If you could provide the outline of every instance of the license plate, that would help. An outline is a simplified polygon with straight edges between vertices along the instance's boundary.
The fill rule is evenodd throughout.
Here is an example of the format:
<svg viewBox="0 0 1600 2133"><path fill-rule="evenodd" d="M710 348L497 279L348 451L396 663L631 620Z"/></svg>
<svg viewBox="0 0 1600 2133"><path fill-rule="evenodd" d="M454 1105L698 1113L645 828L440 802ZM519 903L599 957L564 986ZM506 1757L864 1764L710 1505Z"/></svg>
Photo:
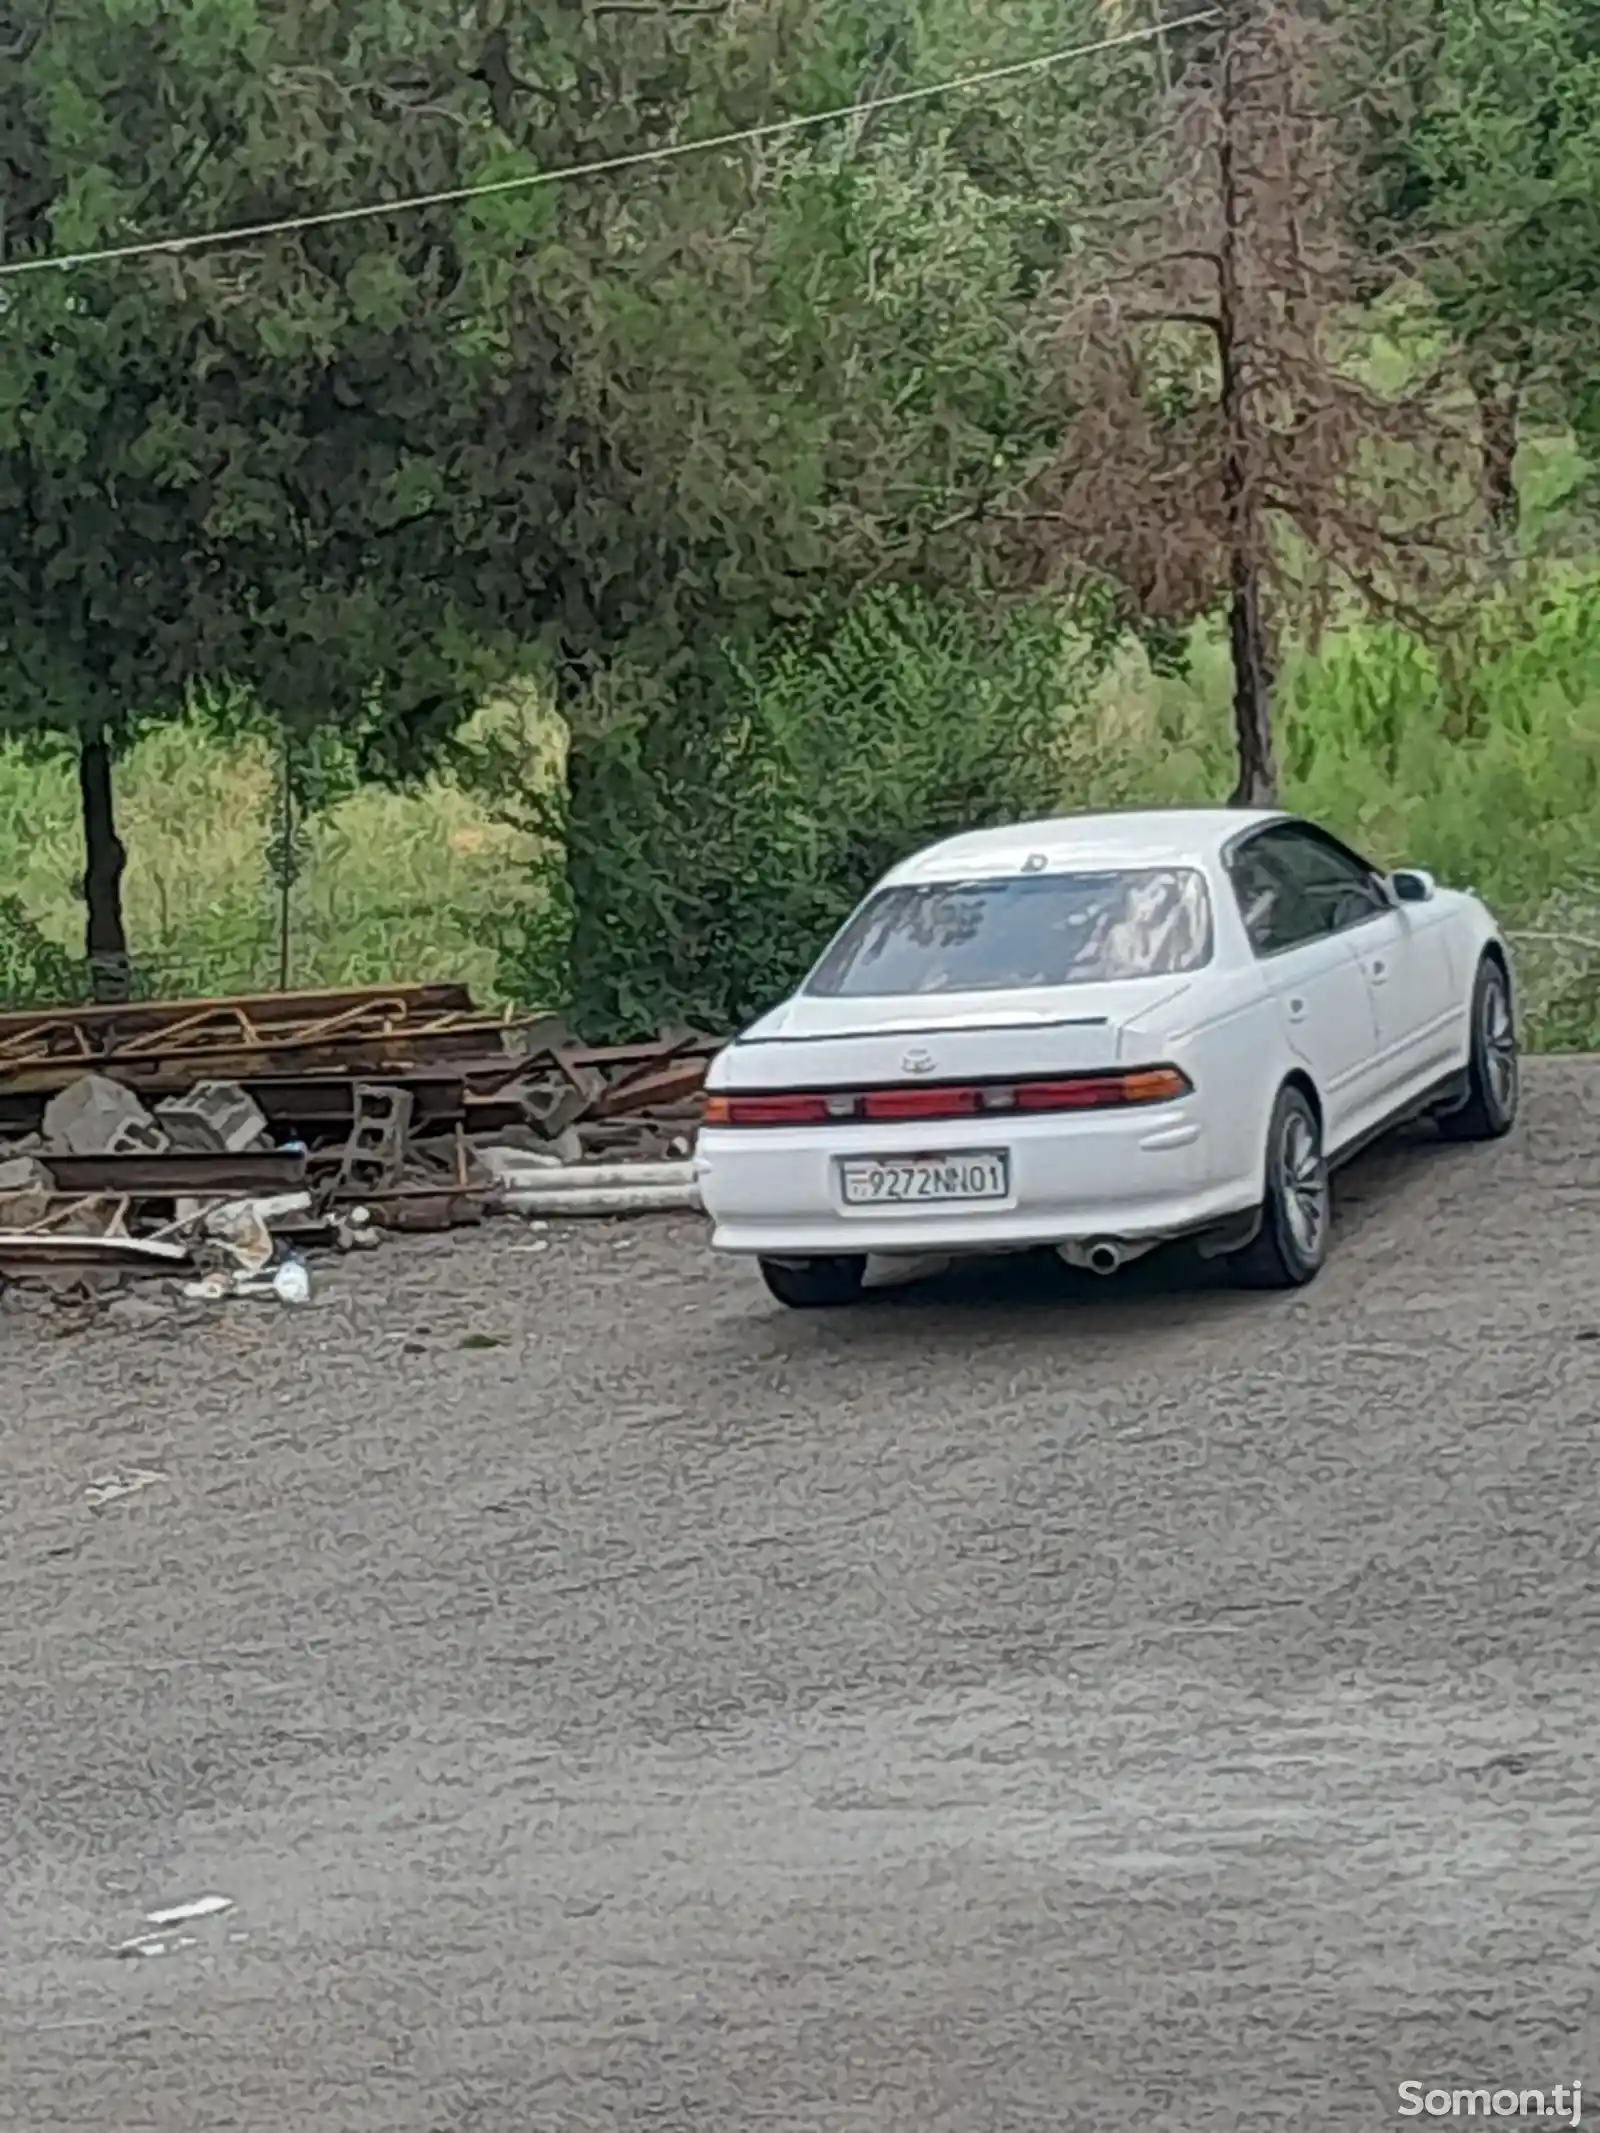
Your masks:
<svg viewBox="0 0 1600 2133"><path fill-rule="evenodd" d="M840 1164L842 1197L846 1206L927 1205L1003 1200L1009 1196L1009 1162L1005 1152L984 1151L925 1157L844 1159Z"/></svg>

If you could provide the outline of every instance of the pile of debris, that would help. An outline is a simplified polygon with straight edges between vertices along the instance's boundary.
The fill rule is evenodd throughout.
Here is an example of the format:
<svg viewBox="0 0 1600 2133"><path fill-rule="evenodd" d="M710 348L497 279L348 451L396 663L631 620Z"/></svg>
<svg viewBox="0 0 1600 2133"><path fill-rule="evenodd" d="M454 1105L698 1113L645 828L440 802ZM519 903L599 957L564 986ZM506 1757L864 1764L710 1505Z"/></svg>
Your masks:
<svg viewBox="0 0 1600 2133"><path fill-rule="evenodd" d="M317 1245L359 1250L388 1230L441 1230L497 1212L607 1214L695 1204L691 1159L699 1092L716 1040L688 1031L666 1033L653 1045L583 1048L553 1018L484 1014L463 986L434 985L0 1014L0 1280L115 1286L133 1275L183 1275L197 1298L258 1291L296 1302L309 1290L301 1252Z"/></svg>

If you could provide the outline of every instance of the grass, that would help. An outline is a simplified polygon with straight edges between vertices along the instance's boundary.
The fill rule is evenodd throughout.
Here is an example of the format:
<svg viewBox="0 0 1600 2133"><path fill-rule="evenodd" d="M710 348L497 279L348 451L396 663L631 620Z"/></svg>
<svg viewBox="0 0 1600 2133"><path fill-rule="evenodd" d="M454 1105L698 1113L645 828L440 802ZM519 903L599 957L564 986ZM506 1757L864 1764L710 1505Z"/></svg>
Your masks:
<svg viewBox="0 0 1600 2133"><path fill-rule="evenodd" d="M437 778L413 794L364 789L306 825L304 860L290 894L290 983L306 987L450 977L467 981L485 998L495 997L502 923L537 894L529 839L448 780ZM265 743L225 744L199 728L178 724L153 731L117 768L118 825L129 856L123 894L129 933L144 989L186 994L271 988L279 977L279 892L271 864L278 814L276 769ZM40 762L0 749L0 851L7 855L0 890L14 898L47 939L79 955L83 920L78 887L82 858L75 773L70 762Z"/></svg>

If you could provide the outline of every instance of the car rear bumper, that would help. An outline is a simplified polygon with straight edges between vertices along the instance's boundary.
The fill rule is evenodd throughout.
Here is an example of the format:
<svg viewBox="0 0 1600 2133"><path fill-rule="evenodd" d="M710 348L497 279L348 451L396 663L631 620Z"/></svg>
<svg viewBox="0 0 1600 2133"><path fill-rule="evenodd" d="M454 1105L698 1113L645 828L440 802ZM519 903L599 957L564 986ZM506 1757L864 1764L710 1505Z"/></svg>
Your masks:
<svg viewBox="0 0 1600 2133"><path fill-rule="evenodd" d="M695 1162L703 1201L713 1224L712 1246L725 1252L765 1256L974 1254L1103 1238L1145 1242L1191 1233L1251 1206L1259 1196L1258 1180L1213 1176L1207 1136L1190 1103L1085 1116L821 1128L703 1129ZM984 1203L847 1207L841 1194L840 1158L952 1154L1005 1147L1010 1158L1009 1196Z"/></svg>

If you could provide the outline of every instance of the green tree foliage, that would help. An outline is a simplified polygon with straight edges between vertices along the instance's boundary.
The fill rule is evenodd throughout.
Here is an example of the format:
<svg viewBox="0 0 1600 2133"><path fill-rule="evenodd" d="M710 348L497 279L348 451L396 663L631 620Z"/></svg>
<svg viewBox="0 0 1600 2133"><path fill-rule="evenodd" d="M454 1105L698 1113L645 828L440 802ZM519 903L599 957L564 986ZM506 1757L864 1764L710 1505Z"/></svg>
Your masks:
<svg viewBox="0 0 1600 2133"><path fill-rule="evenodd" d="M1135 527L1115 454L1082 450L1109 404L1087 369L1045 371L1028 330L1108 263L1142 355L1128 416L1163 468L1216 401L1214 351L1193 349L1194 273L1216 342L1215 232L1155 263L1129 234L1154 229L1181 95L1205 33L779 141L429 209L0 283L0 728L79 750L90 839L91 942L110 955L121 944L110 762L137 730L208 695L291 733L296 774L402 778L425 769L491 687L532 672L553 689L569 734L561 809L569 877L526 958L544 965L568 919L576 1016L594 1030L636 1028L681 997L723 1016L768 994L882 859L927 832L1060 792L1040 675L1069 702L1082 677L1041 652L1037 618L993 621L997 527L1031 499L1057 529L1052 549L1114 581L1109 609L1181 623L1228 591L1216 557L1267 558L1253 525L1222 534L1197 454ZM796 0L652 9L621 0L353 0L313 9L278 0L0 0L0 254L6 261L527 176L865 97L1135 25L1131 0ZM1548 376L1592 433L1600 412L1586 357L1599 298L1596 30L1582 0L1381 0L1331 99L1390 100L1391 125L1366 167L1426 257L1436 309L1466 355L1489 430L1530 377ZM1394 259L1319 256L1263 289L1265 207L1240 252L1252 374L1267 440L1229 493L1292 522L1306 552L1332 548L1329 466L1343 478L1377 424L1318 427L1326 323L1383 290ZM1299 181L1266 202L1295 244L1327 214L1327 190ZM1149 597L1141 539L1169 578L1198 556L1194 598ZM1128 316L1137 294L1191 322ZM1220 192L1187 187L1189 222Z"/></svg>
<svg viewBox="0 0 1600 2133"><path fill-rule="evenodd" d="M1350 361L1347 311L1357 272L1349 223L1361 130L1341 94L1345 50L1319 13L1279 0L1231 0L1197 44L1163 113L1156 164L1165 181L1159 206L1149 199L1143 167L1106 199L1098 226L1040 312L1041 378L1067 402L1058 450L1029 483L1011 541L1021 567L1047 584L1095 570L1120 583L1142 614L1180 625L1225 608L1233 670L1238 769L1233 805L1276 804L1275 699L1284 633L1297 616L1353 594L1376 606L1438 598L1465 564L1472 493L1455 466L1458 427L1429 391L1376 392Z"/></svg>
<svg viewBox="0 0 1600 2133"><path fill-rule="evenodd" d="M1069 627L1058 609L1021 608L989 619L939 593L908 590L868 594L839 616L826 609L770 636L748 661L735 652L713 750L700 775L710 805L682 804L657 765L629 752L615 786L624 810L610 826L614 853L638 855L640 816L657 824L648 859L631 888L649 922L617 925L609 961L608 1025L638 1031L681 1016L722 1029L771 1004L798 980L859 897L884 870L924 843L967 827L1038 815L1105 797L1110 789L1086 713L1090 686L1102 668L1105 646Z"/></svg>
<svg viewBox="0 0 1600 2133"><path fill-rule="evenodd" d="M120 948L119 855L110 814L107 758L143 721L180 711L192 683L231 676L290 722L358 719L392 761L446 728L475 694L486 662L439 562L435 459L413 441L437 439L440 414L466 434L445 319L421 336L395 332L407 303L426 322L457 268L425 233L397 258L352 231L325 238L14 278L0 286L0 614L5 726L83 737L91 951ZM465 128L415 116L402 34L362 78L362 38L331 10L303 20L308 38L285 46L274 12L245 0L207 0L187 9L108 3L47 10L26 34L11 25L11 64L0 72L0 124L9 172L4 251L8 262L180 228L253 220L365 191L426 185L459 169ZM363 108L367 124L341 124L342 106ZM346 87L318 61L343 63Z"/></svg>
<svg viewBox="0 0 1600 2133"><path fill-rule="evenodd" d="M1356 81L1378 120L1372 135L1373 241L1384 257L1404 260L1427 289L1479 402L1486 500L1505 531L1515 527L1514 462L1522 416L1570 416L1586 439L1600 438L1600 398L1590 353L1600 322L1600 16L1587 0L1426 0L1386 1L1375 10Z"/></svg>
<svg viewBox="0 0 1600 2133"><path fill-rule="evenodd" d="M979 140L965 112L912 119L413 214L6 283L0 367L0 637L9 724L120 741L142 720L171 714L197 682L230 682L291 726L348 725L370 772L416 769L494 678L542 656L573 715L571 811L580 973L591 965L583 927L626 894L630 866L610 861L617 704L688 794L730 686L723 652L870 581L967 575L960 523L1018 450L1025 408L1007 312L1048 252L1059 205L1005 179L1006 124ZM264 0L78 0L24 26L8 20L0 109L9 165L7 259L509 178L849 97L956 43L954 10L907 8L898 25L797 0L756 11L613 10L562 0L538 8L355 5L307 12ZM115 931L115 855L99 877Z"/></svg>

